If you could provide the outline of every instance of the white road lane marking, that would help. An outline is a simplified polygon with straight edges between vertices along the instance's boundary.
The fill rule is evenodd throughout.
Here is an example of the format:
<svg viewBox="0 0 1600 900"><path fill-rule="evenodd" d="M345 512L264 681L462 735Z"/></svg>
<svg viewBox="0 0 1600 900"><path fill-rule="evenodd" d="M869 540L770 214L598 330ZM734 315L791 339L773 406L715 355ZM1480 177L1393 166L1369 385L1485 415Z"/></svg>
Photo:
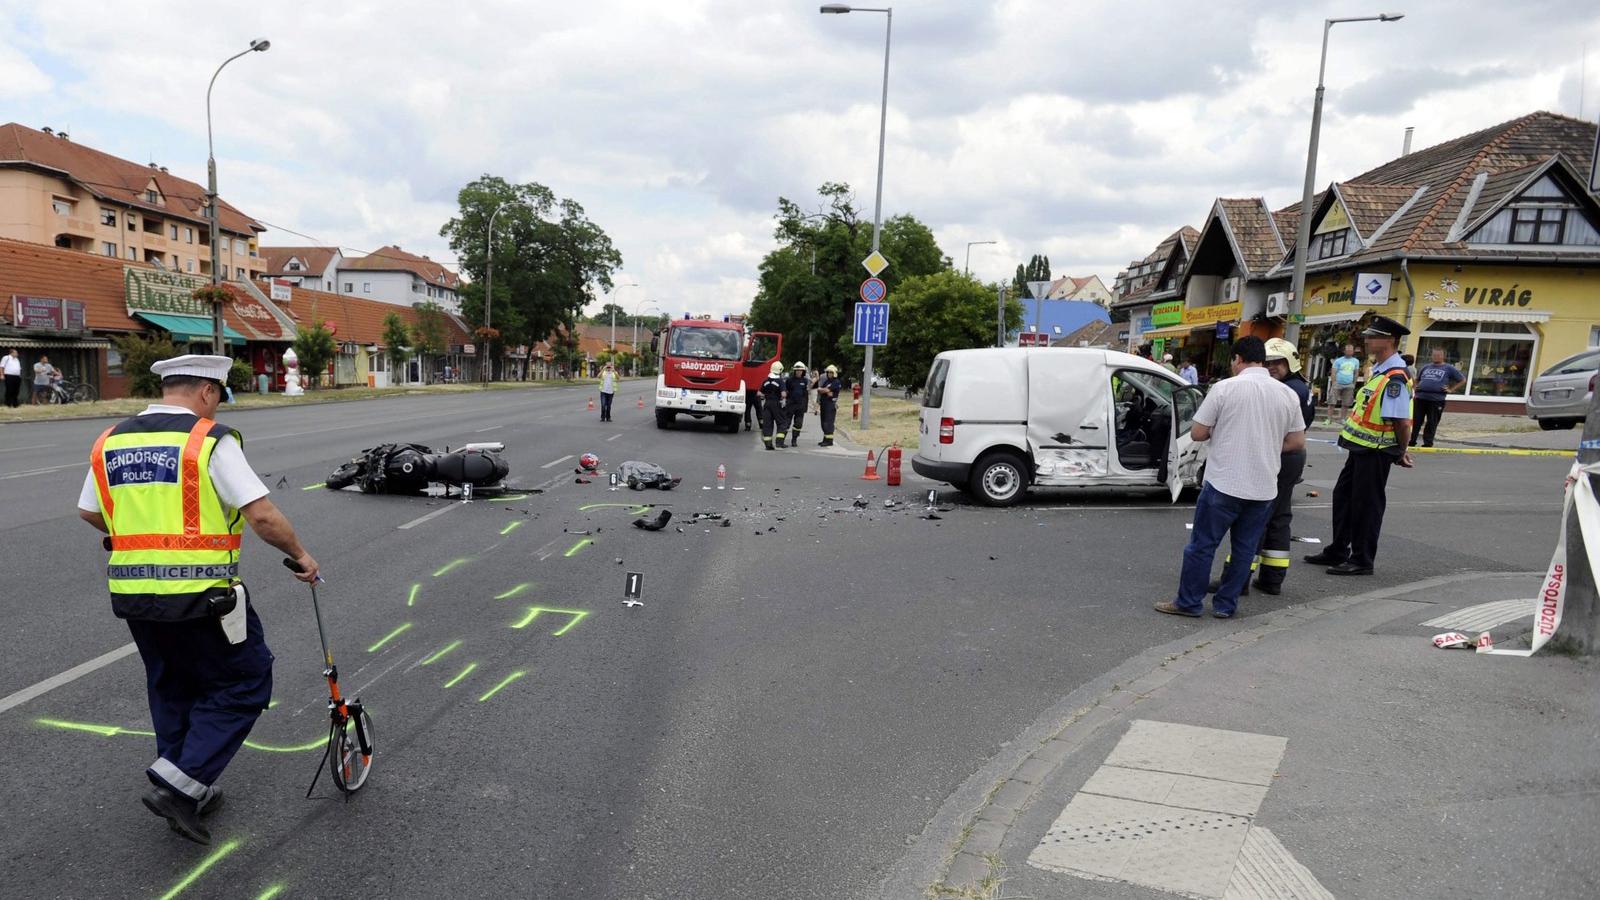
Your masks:
<svg viewBox="0 0 1600 900"><path fill-rule="evenodd" d="M482 433L499 429L505 427L502 425L495 425L484 428L475 430L473 433Z"/></svg>
<svg viewBox="0 0 1600 900"><path fill-rule="evenodd" d="M27 446L6 448L0 449L0 453L16 452L20 451L40 449L44 449L59 446L56 444L46 444L42 445L31 445Z"/></svg>
<svg viewBox="0 0 1600 900"><path fill-rule="evenodd" d="M541 469L548 469L561 463L574 458L572 454L568 454L540 466Z"/></svg>
<svg viewBox="0 0 1600 900"><path fill-rule="evenodd" d="M136 645L131 642L116 649L14 693L0 700L0 714L97 670L137 651Z"/></svg>
<svg viewBox="0 0 1600 900"><path fill-rule="evenodd" d="M431 520L455 509L459 508L463 504L451 502L452 503L399 526L398 530L407 530Z"/></svg>
<svg viewBox="0 0 1600 900"><path fill-rule="evenodd" d="M75 462L72 463L23 471L0 476L0 480L8 480L18 478L50 473L66 469L81 467L87 468L87 462Z"/></svg>
<svg viewBox="0 0 1600 900"><path fill-rule="evenodd" d="M613 441L621 437L623 433L619 433L611 436L606 439L607 442Z"/></svg>

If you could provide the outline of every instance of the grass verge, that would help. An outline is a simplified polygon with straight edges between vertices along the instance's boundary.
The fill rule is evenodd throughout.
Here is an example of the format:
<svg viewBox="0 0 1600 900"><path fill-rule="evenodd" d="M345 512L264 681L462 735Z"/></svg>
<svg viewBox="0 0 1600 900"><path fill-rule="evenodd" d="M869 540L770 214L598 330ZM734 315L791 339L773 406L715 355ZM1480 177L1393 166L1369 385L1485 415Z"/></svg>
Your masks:
<svg viewBox="0 0 1600 900"><path fill-rule="evenodd" d="M837 426L846 439L854 443L877 450L897 442L905 450L914 451L919 443L921 402L874 396L872 403L870 428L862 431L855 421L844 419L849 407L842 406L840 410L841 420Z"/></svg>

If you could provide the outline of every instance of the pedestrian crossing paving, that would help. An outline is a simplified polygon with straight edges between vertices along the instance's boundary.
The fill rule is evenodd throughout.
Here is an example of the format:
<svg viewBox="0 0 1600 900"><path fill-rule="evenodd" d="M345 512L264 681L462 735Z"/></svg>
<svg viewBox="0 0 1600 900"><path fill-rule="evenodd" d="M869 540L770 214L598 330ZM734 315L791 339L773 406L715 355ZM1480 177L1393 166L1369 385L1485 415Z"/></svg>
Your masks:
<svg viewBox="0 0 1600 900"><path fill-rule="evenodd" d="M1490 630L1496 627L1534 614L1537 604L1531 597L1493 601L1455 610L1420 623L1423 626L1449 629L1471 633Z"/></svg>

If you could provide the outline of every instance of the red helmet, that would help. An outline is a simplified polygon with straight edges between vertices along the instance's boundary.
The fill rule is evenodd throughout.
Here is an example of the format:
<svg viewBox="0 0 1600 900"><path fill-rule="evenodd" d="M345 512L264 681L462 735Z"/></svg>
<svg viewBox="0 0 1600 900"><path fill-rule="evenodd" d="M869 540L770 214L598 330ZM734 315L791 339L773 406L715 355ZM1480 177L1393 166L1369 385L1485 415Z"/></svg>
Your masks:
<svg viewBox="0 0 1600 900"><path fill-rule="evenodd" d="M600 458L595 454L591 452L582 454L579 459L581 469L589 471L595 471L598 467L600 463Z"/></svg>

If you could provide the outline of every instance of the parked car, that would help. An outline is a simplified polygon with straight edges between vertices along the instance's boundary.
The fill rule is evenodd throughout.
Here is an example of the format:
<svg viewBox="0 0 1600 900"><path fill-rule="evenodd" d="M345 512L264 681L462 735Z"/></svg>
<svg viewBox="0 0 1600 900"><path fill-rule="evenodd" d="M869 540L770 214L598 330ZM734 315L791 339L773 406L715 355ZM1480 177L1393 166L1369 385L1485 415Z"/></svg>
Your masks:
<svg viewBox="0 0 1600 900"><path fill-rule="evenodd" d="M1083 348L996 348L946 351L935 357L924 389L918 449L911 462L918 475L953 484L986 505L1002 506L1017 502L1031 485L1166 487L1174 501L1185 488L1198 488L1202 482L1206 446L1189 438L1190 424L1204 394L1153 362L1122 352Z"/></svg>
<svg viewBox="0 0 1600 900"><path fill-rule="evenodd" d="M1531 387L1526 405L1529 417L1537 421L1543 430L1570 428L1584 421L1600 370L1600 348L1591 348L1560 361L1539 375Z"/></svg>

